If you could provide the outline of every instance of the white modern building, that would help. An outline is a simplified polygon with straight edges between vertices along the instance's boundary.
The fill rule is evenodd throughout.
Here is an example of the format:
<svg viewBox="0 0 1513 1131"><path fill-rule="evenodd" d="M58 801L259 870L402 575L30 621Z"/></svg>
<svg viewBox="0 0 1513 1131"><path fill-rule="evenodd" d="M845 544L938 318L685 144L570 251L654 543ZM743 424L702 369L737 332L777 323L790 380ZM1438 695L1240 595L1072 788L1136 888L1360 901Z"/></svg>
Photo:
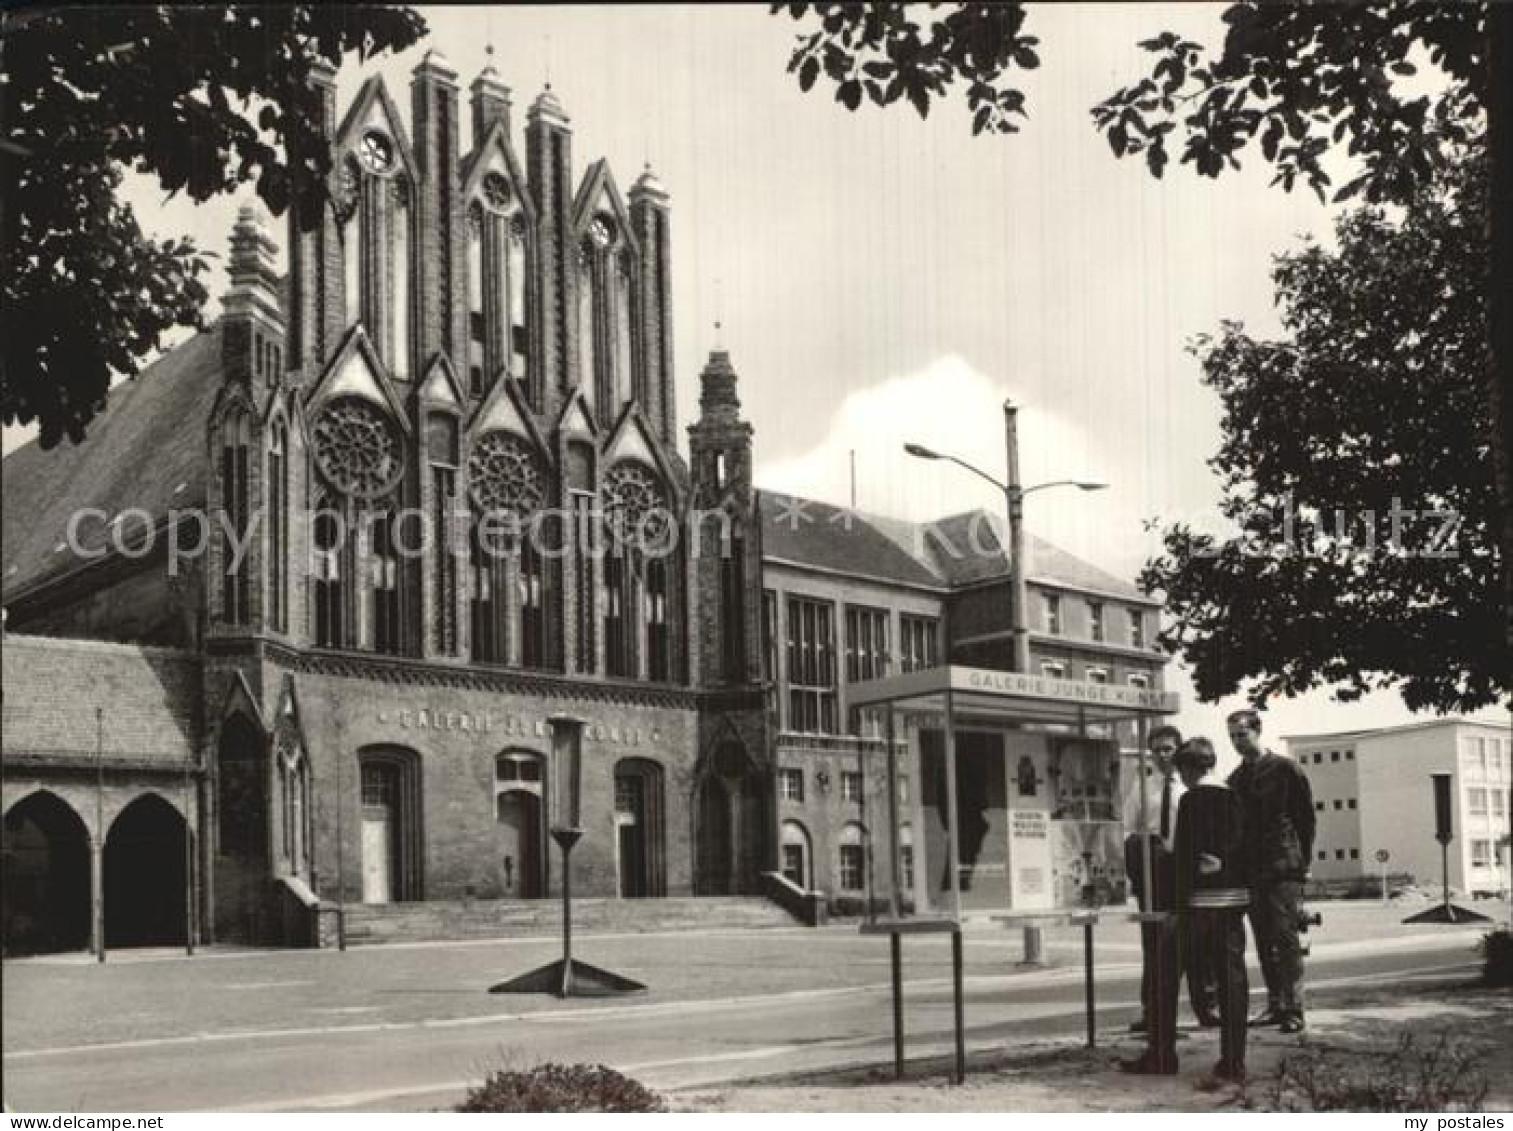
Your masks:
<svg viewBox="0 0 1513 1131"><path fill-rule="evenodd" d="M1513 727L1457 717L1363 731L1286 736L1287 750L1309 777L1318 818L1312 872L1317 881L1345 880L1380 874L1379 851L1388 852L1386 867L1392 874L1410 873L1421 887L1438 887L1441 874L1441 849L1435 837L1432 773L1451 773L1453 834L1449 855L1450 886L1461 893L1492 893L1509 889L1509 848L1502 842L1509 832L1510 787L1513 783Z"/></svg>

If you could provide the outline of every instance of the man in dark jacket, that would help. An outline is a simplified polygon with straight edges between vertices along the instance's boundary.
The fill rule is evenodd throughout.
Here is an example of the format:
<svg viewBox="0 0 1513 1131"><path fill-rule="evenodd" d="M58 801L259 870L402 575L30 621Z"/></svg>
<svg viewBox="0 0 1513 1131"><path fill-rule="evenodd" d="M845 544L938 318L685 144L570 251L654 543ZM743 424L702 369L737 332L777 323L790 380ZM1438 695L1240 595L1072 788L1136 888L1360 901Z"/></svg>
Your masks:
<svg viewBox="0 0 1513 1131"><path fill-rule="evenodd" d="M1248 989L1245 962L1244 911L1250 899L1247 891L1243 807L1237 795L1213 773L1217 759L1211 742L1198 737L1182 745L1174 760L1187 788L1180 807L1173 855L1177 903L1188 920L1182 937L1194 952L1189 958L1217 975L1222 1055L1212 1071L1217 1081L1244 1082Z"/></svg>
<svg viewBox="0 0 1513 1131"><path fill-rule="evenodd" d="M1295 763L1260 746L1261 722L1258 712L1246 709L1232 713L1227 720L1230 739L1243 762L1229 777L1228 783L1241 800L1245 819L1247 872L1250 889L1249 915L1269 999L1266 1010L1250 1022L1251 1026L1279 1025L1284 1032L1295 1033L1304 1029L1303 962L1299 938L1300 902L1313 851L1315 815L1308 778Z"/></svg>

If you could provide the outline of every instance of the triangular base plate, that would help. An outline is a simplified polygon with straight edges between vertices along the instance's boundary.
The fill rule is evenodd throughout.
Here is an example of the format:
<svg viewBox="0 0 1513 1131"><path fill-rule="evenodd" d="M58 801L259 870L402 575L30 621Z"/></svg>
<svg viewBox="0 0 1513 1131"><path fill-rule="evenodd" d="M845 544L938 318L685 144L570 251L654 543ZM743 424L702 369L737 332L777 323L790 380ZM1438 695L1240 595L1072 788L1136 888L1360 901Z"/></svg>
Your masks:
<svg viewBox="0 0 1513 1131"><path fill-rule="evenodd" d="M639 982L575 959L566 961L560 959L491 987L489 993L547 993L562 997L604 997L637 994L646 992L647 987Z"/></svg>
<svg viewBox="0 0 1513 1131"><path fill-rule="evenodd" d="M1418 923L1458 923L1484 921L1490 921L1487 916L1447 903L1443 903L1402 920L1405 924Z"/></svg>

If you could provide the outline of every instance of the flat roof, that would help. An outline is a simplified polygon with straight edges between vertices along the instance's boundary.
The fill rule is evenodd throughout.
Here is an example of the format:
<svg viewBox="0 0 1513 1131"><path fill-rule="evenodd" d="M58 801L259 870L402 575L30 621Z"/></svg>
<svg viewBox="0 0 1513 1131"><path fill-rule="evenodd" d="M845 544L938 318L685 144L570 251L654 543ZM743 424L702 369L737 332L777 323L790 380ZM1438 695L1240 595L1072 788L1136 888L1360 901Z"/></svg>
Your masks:
<svg viewBox="0 0 1513 1131"><path fill-rule="evenodd" d="M1059 723L1098 723L1174 714L1181 708L1177 692L1144 689L1125 685L1058 679L1030 673L1009 672L958 665L945 665L852 685L848 690L849 705L859 707L891 705L903 709L944 712L947 693L951 695L953 712L992 716L1007 720Z"/></svg>
<svg viewBox="0 0 1513 1131"><path fill-rule="evenodd" d="M1280 735L1281 740L1289 742L1317 742L1367 738L1423 729L1451 726L1477 726L1513 732L1513 724L1494 720L1463 716L1446 716L1441 718L1374 728L1334 732L1326 732Z"/></svg>

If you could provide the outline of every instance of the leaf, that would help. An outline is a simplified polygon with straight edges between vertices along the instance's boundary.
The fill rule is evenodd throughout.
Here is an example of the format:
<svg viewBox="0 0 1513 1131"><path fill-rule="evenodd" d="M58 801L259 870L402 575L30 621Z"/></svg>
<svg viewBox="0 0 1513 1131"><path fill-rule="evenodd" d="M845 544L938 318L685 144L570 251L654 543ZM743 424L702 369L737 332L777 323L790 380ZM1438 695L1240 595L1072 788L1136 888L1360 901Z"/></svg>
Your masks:
<svg viewBox="0 0 1513 1131"><path fill-rule="evenodd" d="M860 106L863 92L859 80L851 79L840 84L837 89L836 97L849 111L855 111Z"/></svg>
<svg viewBox="0 0 1513 1131"><path fill-rule="evenodd" d="M801 90L806 93L814 86L819 74L819 64L817 59L812 55L805 58L800 67L798 79Z"/></svg>
<svg viewBox="0 0 1513 1131"><path fill-rule="evenodd" d="M909 100L916 110L922 120L927 118L929 109L929 93L923 85L914 85L907 88L907 93Z"/></svg>

